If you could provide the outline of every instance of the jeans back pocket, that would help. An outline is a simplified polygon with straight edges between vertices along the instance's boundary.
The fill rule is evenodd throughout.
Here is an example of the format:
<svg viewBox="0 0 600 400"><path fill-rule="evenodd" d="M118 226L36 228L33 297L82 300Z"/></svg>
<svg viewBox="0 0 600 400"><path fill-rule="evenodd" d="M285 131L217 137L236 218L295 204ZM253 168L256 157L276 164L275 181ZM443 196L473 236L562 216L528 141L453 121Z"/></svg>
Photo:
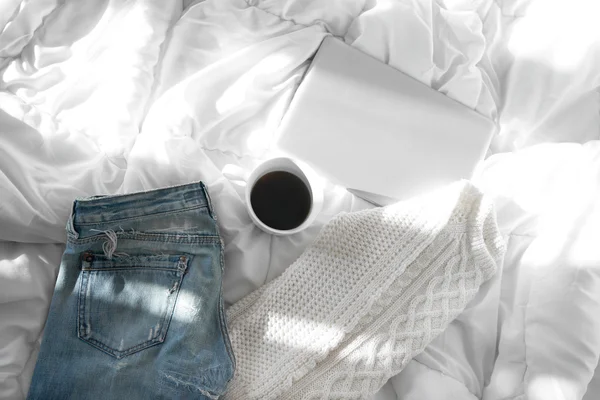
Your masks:
<svg viewBox="0 0 600 400"><path fill-rule="evenodd" d="M81 263L81 281L78 305L77 333L79 338L93 346L119 359L147 348L164 342L184 275L191 257L190 255L129 256L109 259L102 254L84 253Z"/></svg>

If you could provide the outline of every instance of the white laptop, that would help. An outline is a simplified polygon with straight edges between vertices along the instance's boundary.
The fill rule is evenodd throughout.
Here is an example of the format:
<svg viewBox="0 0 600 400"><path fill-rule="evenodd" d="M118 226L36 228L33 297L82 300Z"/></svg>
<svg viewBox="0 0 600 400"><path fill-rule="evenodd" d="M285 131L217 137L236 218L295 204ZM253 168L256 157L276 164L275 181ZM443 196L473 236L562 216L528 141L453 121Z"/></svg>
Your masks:
<svg viewBox="0 0 600 400"><path fill-rule="evenodd" d="M332 37L327 37L323 42L297 91L277 132L275 144L277 149L312 166L319 173L375 204L384 204L421 194L462 178L471 179L477 165L484 157L496 128L495 123L472 110L393 68Z"/></svg>

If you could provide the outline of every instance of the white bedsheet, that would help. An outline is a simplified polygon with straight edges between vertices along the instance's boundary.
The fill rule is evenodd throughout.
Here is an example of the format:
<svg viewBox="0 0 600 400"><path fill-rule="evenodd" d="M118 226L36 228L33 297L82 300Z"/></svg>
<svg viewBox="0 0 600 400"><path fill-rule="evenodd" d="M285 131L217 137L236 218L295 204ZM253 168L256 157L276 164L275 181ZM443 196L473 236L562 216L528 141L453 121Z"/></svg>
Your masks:
<svg viewBox="0 0 600 400"><path fill-rule="evenodd" d="M580 0L575 7L557 1L327 0L163 2L158 0L108 1L11 0L0 2L0 240L13 242L0 245L0 398L19 399L26 395L65 237L64 226L74 197L127 192L201 180L209 186L226 245L225 300L229 304L281 273L301 252L326 220L339 212L370 207L337 186L327 185L323 210L313 227L293 237L271 237L254 227L243 208L243 184L226 180L221 171L230 163L248 170L270 154L270 139L322 38L330 33L488 116L499 119L501 129L479 178L479 185L496 197L500 221L509 245L503 273L488 283L462 316L438 339L380 392L378 399L462 399L483 398L581 399L600 356L600 327L593 317L600 311L600 255L593 245L600 225L600 165L598 101L600 37L595 19L597 4ZM550 144L545 142L578 142L586 145ZM589 393L586 400L600 396Z"/></svg>

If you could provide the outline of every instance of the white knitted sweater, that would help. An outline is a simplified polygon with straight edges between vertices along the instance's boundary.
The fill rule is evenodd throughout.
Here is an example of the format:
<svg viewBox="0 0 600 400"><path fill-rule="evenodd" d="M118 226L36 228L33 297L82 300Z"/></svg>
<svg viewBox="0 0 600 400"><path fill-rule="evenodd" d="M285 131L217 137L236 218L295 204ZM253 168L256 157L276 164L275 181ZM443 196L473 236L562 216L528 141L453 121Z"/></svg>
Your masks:
<svg viewBox="0 0 600 400"><path fill-rule="evenodd" d="M351 399L372 397L390 377L398 373L459 314L474 296L482 283L494 275L503 255L504 245L498 230L492 206L471 183L462 181L431 194L386 207L339 215L324 227L312 245L278 278L242 299L228 311L229 330L237 363L236 374L224 398L229 399Z"/></svg>

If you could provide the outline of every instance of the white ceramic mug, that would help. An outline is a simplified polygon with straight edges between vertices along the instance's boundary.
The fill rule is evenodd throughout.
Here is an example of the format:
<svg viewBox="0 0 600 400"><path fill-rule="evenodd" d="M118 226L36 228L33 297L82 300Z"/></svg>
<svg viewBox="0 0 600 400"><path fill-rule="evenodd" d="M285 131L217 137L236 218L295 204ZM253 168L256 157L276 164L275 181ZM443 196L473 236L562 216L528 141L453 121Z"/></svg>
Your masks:
<svg viewBox="0 0 600 400"><path fill-rule="evenodd" d="M285 157L278 157L266 161L257 166L250 174L244 173L238 168L227 168L224 171L225 176L231 179L236 180L242 179L246 182L245 195L245 199L247 211L251 219L259 228L268 233L275 235L290 235L302 231L312 223L322 208L323 198L323 192L321 180L309 166L302 162ZM292 174L301 179L309 190L311 198L311 204L309 212L303 223L295 228L287 230L281 230L272 228L261 221L254 212L251 202L251 193L254 186L258 180L266 174L275 171L284 171Z"/></svg>

